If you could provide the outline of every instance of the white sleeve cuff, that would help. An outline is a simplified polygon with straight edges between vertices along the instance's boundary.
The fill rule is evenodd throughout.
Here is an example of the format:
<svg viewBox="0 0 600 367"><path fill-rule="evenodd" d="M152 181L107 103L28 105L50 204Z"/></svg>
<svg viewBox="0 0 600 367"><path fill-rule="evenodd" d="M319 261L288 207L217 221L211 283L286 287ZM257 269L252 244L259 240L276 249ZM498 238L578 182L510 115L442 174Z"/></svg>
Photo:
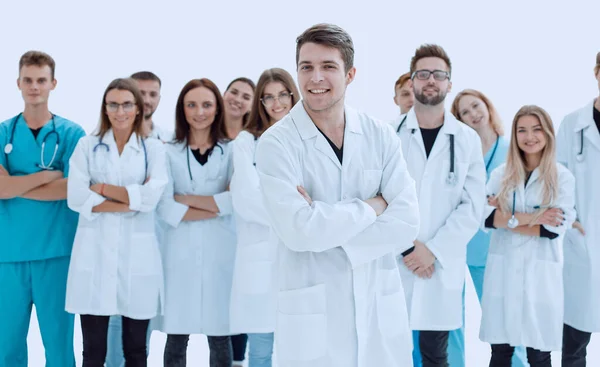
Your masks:
<svg viewBox="0 0 600 367"><path fill-rule="evenodd" d="M225 191L225 192L220 193L213 196L214 199L219 211L218 215L221 216L228 215L232 214L233 209L231 193L229 191Z"/></svg>
<svg viewBox="0 0 600 367"><path fill-rule="evenodd" d="M101 214L99 213L93 213L92 211L94 207L106 201L106 198L92 191L91 194L88 198L84 203L81 209L80 214L86 219L90 221L93 220Z"/></svg>
<svg viewBox="0 0 600 367"><path fill-rule="evenodd" d="M140 211L142 202L141 195L140 185L136 184L132 184L132 185L125 186L128 193L129 201L129 208L133 211Z"/></svg>

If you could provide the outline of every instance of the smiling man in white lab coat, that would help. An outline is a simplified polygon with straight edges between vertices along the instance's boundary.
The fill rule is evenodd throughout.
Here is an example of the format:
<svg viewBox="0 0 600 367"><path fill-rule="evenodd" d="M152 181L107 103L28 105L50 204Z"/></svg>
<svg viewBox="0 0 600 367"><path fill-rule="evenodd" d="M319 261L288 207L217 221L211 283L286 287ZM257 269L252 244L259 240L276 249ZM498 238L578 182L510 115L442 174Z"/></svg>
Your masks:
<svg viewBox="0 0 600 367"><path fill-rule="evenodd" d="M567 167L576 178L576 208L578 220L566 234L564 241L564 319L562 355L562 367L578 367L586 365L586 351L592 332L600 332L600 271L600 246L600 197L597 190L600 185L600 175L597 168L600 160L600 96L581 108L566 116L561 124L557 139L557 160ZM594 73L600 91L600 51L596 57Z"/></svg>
<svg viewBox="0 0 600 367"><path fill-rule="evenodd" d="M321 23L308 29L297 40L298 81L303 99L284 118L269 129L261 138L257 148L256 161L266 208L279 243L279 280L278 309L275 335L279 367L370 367L374 366L397 367L410 366L412 345L402 287L393 252L407 250L418 233L419 217L414 182L407 171L400 144L390 127L344 105L345 91L354 78L356 70L353 66L354 47L350 36L340 27Z"/></svg>
<svg viewBox="0 0 600 367"><path fill-rule="evenodd" d="M421 219L420 231L414 246L399 257L402 280L405 289L411 328L415 331L415 367L421 358L423 367L438 366L448 366L448 356L447 352L449 331L462 327L462 296L466 263L466 246L479 227L484 208L486 175L480 139L474 130L456 120L450 112L445 111L444 100L451 87L451 64L448 56L441 46L434 45L421 45L412 59L410 69L415 98L415 102L404 123L398 130L410 174L416 181Z"/></svg>

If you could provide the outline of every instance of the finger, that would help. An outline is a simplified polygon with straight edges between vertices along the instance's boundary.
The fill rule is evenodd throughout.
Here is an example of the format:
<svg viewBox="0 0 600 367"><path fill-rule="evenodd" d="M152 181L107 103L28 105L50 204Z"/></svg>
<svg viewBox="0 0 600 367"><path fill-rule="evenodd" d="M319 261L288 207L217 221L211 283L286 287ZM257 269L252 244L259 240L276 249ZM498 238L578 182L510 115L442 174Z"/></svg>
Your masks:
<svg viewBox="0 0 600 367"><path fill-rule="evenodd" d="M414 272L420 268L420 266L416 263L411 263L411 265L407 267L410 271Z"/></svg>
<svg viewBox="0 0 600 367"><path fill-rule="evenodd" d="M299 192L300 193L303 195L307 195L307 194L306 190L301 186L299 185L298 184L297 189Z"/></svg>

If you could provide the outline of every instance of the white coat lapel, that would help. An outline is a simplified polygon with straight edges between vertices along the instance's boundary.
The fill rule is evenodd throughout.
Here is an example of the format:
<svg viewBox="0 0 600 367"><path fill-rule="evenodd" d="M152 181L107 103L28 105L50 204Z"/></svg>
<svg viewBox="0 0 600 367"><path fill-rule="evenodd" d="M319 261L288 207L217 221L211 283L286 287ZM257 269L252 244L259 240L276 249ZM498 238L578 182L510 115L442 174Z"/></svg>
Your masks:
<svg viewBox="0 0 600 367"><path fill-rule="evenodd" d="M576 144L575 148L578 153L580 150L581 142L580 135L582 129L584 133L584 152L586 148L585 145L589 142L599 150L600 150L600 134L598 130L595 125L593 118L594 100L585 107L585 108L580 111L577 123L574 129L577 135Z"/></svg>
<svg viewBox="0 0 600 367"><path fill-rule="evenodd" d="M343 167L350 167L352 159L357 152L362 151L360 145L362 134L363 134L360 120L357 111L349 107L345 107L345 127L343 147Z"/></svg>
<svg viewBox="0 0 600 367"><path fill-rule="evenodd" d="M341 165L338 159L329 143L322 133L318 129L306 111L301 100L301 102L294 106L290 112L293 121L300 134L303 141L314 139L314 148L322 154L329 158L337 168L341 170Z"/></svg>
<svg viewBox="0 0 600 367"><path fill-rule="evenodd" d="M454 136L458 129L458 121L451 116L449 112L445 111L444 122L440 130L430 153L429 159L437 158L438 155L441 154L449 159L450 159L450 135ZM456 146L456 138L455 141L455 152L458 150Z"/></svg>
<svg viewBox="0 0 600 367"><path fill-rule="evenodd" d="M411 150L415 150L420 152L423 159L427 160L427 156L425 150L424 143L416 115L413 108L407 113L407 119L405 123L408 131L409 137L409 146L407 149ZM407 150L407 158L412 152ZM415 148L411 147L414 145L418 146Z"/></svg>

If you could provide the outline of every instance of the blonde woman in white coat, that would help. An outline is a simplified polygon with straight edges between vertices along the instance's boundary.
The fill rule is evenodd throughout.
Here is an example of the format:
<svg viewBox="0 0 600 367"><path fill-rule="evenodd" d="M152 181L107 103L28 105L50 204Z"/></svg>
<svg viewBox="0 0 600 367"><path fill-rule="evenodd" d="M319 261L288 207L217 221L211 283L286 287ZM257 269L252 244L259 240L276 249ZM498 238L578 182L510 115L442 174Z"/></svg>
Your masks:
<svg viewBox="0 0 600 367"><path fill-rule="evenodd" d="M108 86L103 97L99 133L81 139L71 159L67 198L69 207L80 214L67 282L66 311L80 314L83 339L83 367L104 366L107 350L107 335L110 315L122 315L124 356L127 366L147 366L146 339L149 320L160 312L163 281L161 259L155 228L155 208L168 181L163 144L156 139L143 139L143 99L134 81L127 79L116 79Z"/></svg>
<svg viewBox="0 0 600 367"><path fill-rule="evenodd" d="M263 72L259 79L246 131L241 132L233 143L233 160L234 172L231 184L231 189L237 229L237 249L231 300L231 332L248 334L249 350L249 367L271 367L275 325L277 288L276 263L276 243L269 240L269 219L263 204L259 184L259 179L255 164L255 152L258 141L263 132L286 115L299 99L299 94L292 77L287 71L274 67Z"/></svg>
<svg viewBox="0 0 600 367"><path fill-rule="evenodd" d="M560 127L557 139L557 153L558 161L566 166L576 177L576 205L578 221L565 235L564 248L564 272L565 310L563 334L562 367L574 367L585 366L587 346L593 332L600 332L600 293L598 289L600 282L600 247L600 203L598 195L600 179L597 168L600 157L600 98L596 98L585 106L566 116ZM594 73L600 91L600 51L596 57Z"/></svg>
<svg viewBox="0 0 600 367"><path fill-rule="evenodd" d="M511 142L506 163L493 171L487 186L488 200L485 215L485 227L493 229L484 279L480 340L492 343L492 354L490 366L510 366L515 346L527 346L528 361L531 367L542 367L551 366L550 351L561 349L563 314L562 240L566 229L570 227L575 217L574 204L574 176L563 166L556 163L554 130L549 115L538 106L524 106L517 113L513 121Z"/></svg>
<svg viewBox="0 0 600 367"><path fill-rule="evenodd" d="M208 336L211 367L231 367L232 359L229 319L229 304L235 254L235 228L232 216L231 196L228 189L232 171L230 145L226 140L222 97L216 85L208 79L194 79L187 83L180 93L176 106L175 141L166 145L170 179L158 209L159 216L169 225L165 234L163 255L165 267L165 308L162 320L157 320L158 329L168 334L164 355L164 366L185 366L187 346L190 334L204 334Z"/></svg>

